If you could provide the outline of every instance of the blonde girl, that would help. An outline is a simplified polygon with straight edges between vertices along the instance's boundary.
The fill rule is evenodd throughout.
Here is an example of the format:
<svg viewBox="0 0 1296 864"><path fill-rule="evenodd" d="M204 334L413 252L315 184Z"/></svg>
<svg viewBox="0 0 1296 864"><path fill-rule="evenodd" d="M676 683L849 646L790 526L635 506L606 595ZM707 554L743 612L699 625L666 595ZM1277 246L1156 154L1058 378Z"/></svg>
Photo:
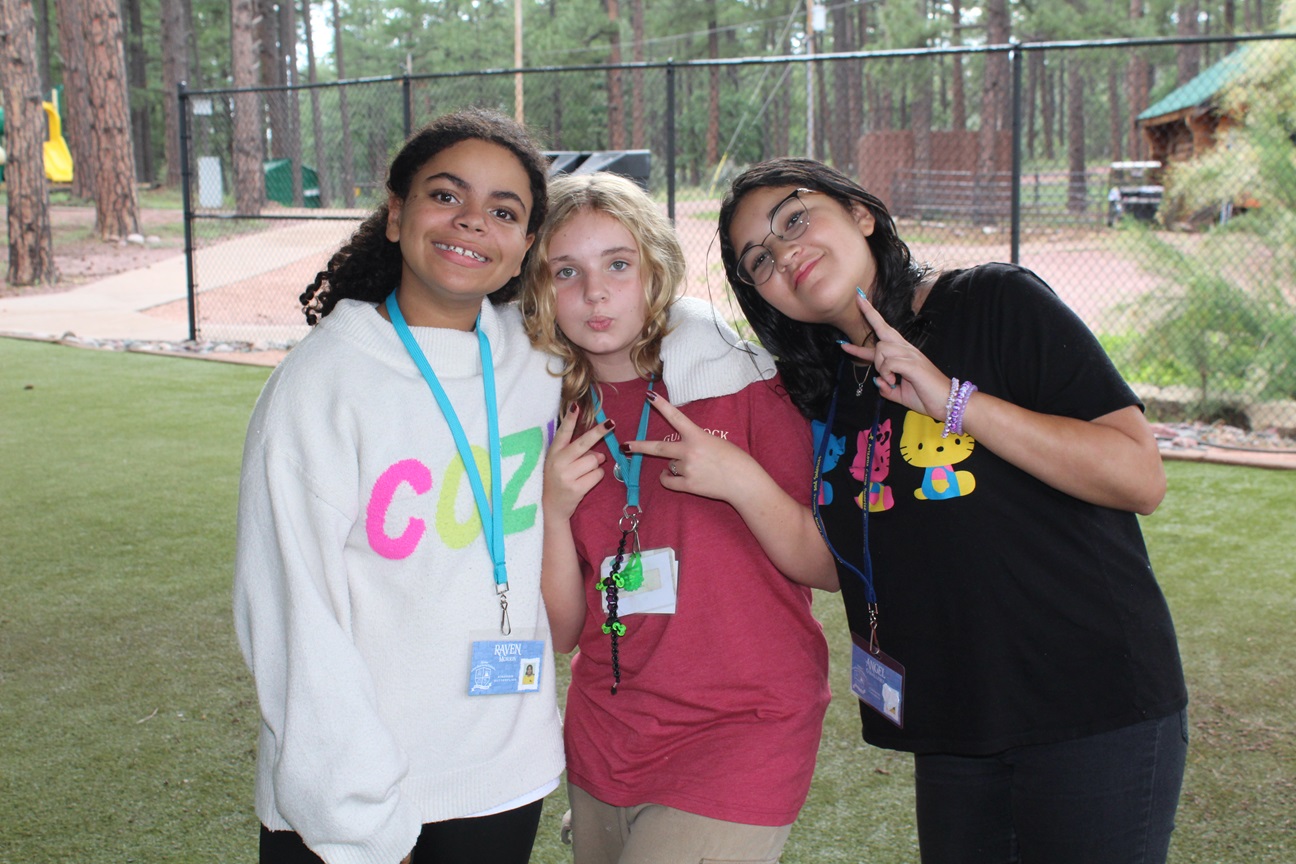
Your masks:
<svg viewBox="0 0 1296 864"><path fill-rule="evenodd" d="M672 228L646 193L625 178L599 174L556 179L551 186L550 217L538 236L522 301L532 341L557 357L563 381L563 416L545 466L545 549L543 589L557 651L576 648L564 726L576 864L624 862L776 861L808 791L828 697L826 644L811 611L811 586L836 590L834 567L809 513L810 435L762 350L742 343L702 300L674 299L684 275L683 256Z"/></svg>

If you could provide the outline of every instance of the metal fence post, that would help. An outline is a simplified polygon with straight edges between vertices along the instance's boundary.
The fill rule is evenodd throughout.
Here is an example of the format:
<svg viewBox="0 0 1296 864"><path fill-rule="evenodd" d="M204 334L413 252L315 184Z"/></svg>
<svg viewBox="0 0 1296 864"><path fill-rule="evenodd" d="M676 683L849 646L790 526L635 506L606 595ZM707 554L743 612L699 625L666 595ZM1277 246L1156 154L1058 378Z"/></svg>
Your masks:
<svg viewBox="0 0 1296 864"><path fill-rule="evenodd" d="M403 123L404 133L404 139L408 140L412 133L412 81L410 76L407 72L402 78Z"/></svg>
<svg viewBox="0 0 1296 864"><path fill-rule="evenodd" d="M1023 52L1020 45L1016 40L1012 40L1013 47L1009 55L1012 68L1012 113L1011 156L1012 171L1011 186L1011 242L1010 261L1014 264L1020 264L1021 214L1022 133L1023 120L1022 97Z"/></svg>
<svg viewBox="0 0 1296 864"><path fill-rule="evenodd" d="M192 230L193 226L193 215L191 195L191 177L189 153L189 128L187 112L187 90L185 81L180 81L178 85L179 119L179 135L184 241L184 247L186 262L186 285L188 328L188 340L195 341L197 337L196 314L196 290L194 274L194 255Z"/></svg>
<svg viewBox="0 0 1296 864"><path fill-rule="evenodd" d="M667 141L666 152L666 165L668 218L675 223L675 200L676 188L675 165L676 148L675 103L675 71L673 58L668 58L666 69L667 92L666 97L666 114L667 124L666 137Z"/></svg>

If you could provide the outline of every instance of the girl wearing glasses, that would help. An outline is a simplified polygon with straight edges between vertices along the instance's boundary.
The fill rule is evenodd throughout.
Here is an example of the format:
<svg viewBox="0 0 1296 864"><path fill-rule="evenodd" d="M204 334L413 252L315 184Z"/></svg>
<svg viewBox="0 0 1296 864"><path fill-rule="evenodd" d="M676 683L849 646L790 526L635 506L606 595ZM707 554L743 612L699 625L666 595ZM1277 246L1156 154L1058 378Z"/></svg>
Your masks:
<svg viewBox="0 0 1296 864"><path fill-rule="evenodd" d="M703 300L672 298L684 275L684 258L670 222L636 184L608 173L555 179L550 188L550 215L538 237L522 300L532 340L560 359L565 409L545 466L543 590L557 652L580 648L573 658L564 729L576 864L776 860L808 792L828 699L826 643L811 610L810 586L836 590L836 571L809 512L810 430L779 386L768 354L742 343Z"/></svg>
<svg viewBox="0 0 1296 864"><path fill-rule="evenodd" d="M1151 514L1163 497L1166 482L1155 441L1136 398L1084 324L1031 271L999 263L939 274L913 261L884 205L844 175L812 160L784 159L760 164L736 178L719 213L721 248L727 278L762 344L774 354L791 397L816 431L815 513L834 552L853 640L852 688L860 698L864 738L877 746L914 752L919 843L924 864L999 862L1164 862L1187 753L1186 694L1170 613L1152 574L1135 513Z"/></svg>

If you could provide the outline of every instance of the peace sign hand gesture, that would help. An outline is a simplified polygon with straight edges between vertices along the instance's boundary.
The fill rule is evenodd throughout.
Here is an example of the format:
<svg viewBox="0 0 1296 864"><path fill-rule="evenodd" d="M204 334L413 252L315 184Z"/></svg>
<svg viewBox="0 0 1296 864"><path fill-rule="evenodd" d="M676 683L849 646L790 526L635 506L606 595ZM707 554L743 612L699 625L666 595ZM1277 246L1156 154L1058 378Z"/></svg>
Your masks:
<svg viewBox="0 0 1296 864"><path fill-rule="evenodd" d="M578 436L574 436L580 413L578 407L574 404L563 415L545 459L542 502L546 518L569 519L582 499L604 476L603 464L608 457L594 448L613 428L612 421L596 425Z"/></svg>
<svg viewBox="0 0 1296 864"><path fill-rule="evenodd" d="M740 448L711 434L698 426L662 396L650 391L648 397L654 408L678 433L678 441L629 441L621 449L628 454L641 453L646 456L669 460L660 477L661 485L668 489L731 502L740 486L743 473L761 469L752 457Z"/></svg>
<svg viewBox="0 0 1296 864"><path fill-rule="evenodd" d="M660 484L667 489L725 501L739 514L772 563L789 579L807 586L836 591L838 586L834 560L820 536L808 507L797 502L772 478L759 461L743 449L702 429L662 396L649 393L654 408L679 433L676 441L634 441L623 444L623 451L670 461L660 475Z"/></svg>
<svg viewBox="0 0 1296 864"><path fill-rule="evenodd" d="M872 338L865 340L864 347L847 343L842 345L844 351L854 357L873 364L874 382L883 398L941 421L945 420L945 404L949 393L950 381L923 353L906 341L901 334L890 326L861 292L857 298L857 304L865 320L872 330Z"/></svg>

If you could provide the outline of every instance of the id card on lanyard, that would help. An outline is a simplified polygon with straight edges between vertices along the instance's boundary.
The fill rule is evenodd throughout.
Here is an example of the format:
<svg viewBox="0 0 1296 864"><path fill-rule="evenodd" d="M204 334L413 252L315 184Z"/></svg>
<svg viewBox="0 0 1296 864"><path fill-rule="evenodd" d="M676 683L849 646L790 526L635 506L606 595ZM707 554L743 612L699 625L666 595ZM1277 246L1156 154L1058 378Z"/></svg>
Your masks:
<svg viewBox="0 0 1296 864"><path fill-rule="evenodd" d="M862 568L857 568L838 553L828 535L821 517L819 499L823 478L823 465L836 414L842 374L845 363L844 359L838 369L836 385L819 445L816 449L811 500L812 511L818 529L836 560L860 579L864 585L869 619L869 633L865 636L852 632L852 660L851 689L862 702L900 728L904 727L904 666L881 651L877 635L879 617L877 596L874 589L869 541L869 506L866 498L862 508ZM878 432L882 399L879 395L870 431L864 464L871 473L873 452ZM871 479L871 474L865 478L866 486Z"/></svg>
<svg viewBox="0 0 1296 864"><path fill-rule="evenodd" d="M492 565L492 579L501 610L499 632L506 638L512 633L508 612L508 585L503 526L503 508L501 452L496 388L490 342L481 327L479 317L475 326L481 361L487 422L487 444L490 472L491 495L487 497L483 481L462 425L448 396L405 320L393 291L386 299L385 307L395 330L426 382L440 408L453 437L458 455L470 484ZM470 695L488 695L539 690L540 658L544 656L543 641L510 639L474 640L469 673L468 691Z"/></svg>

